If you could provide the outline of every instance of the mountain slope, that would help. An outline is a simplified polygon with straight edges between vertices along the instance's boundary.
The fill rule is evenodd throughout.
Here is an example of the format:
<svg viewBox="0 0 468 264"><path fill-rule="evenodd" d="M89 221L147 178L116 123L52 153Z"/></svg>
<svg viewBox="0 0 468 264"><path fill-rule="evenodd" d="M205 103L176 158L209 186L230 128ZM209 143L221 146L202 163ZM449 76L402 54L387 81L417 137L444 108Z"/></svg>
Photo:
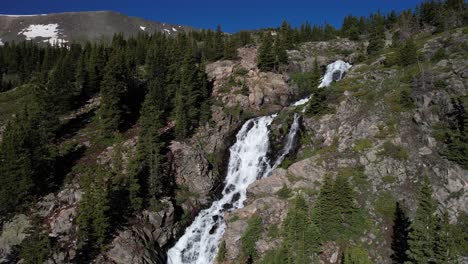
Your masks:
<svg viewBox="0 0 468 264"><path fill-rule="evenodd" d="M192 28L184 26L163 23L146 20L140 18L127 16L116 12L108 11L97 11L95 12L76 12L49 14L19 16L13 15L0 15L0 44L10 41L18 41L31 39L36 42L48 42L52 44L57 41L62 42L107 39L111 38L116 33L122 33L126 36L136 35L140 32L164 32L167 34L175 34L181 31L187 31L192 30Z"/></svg>

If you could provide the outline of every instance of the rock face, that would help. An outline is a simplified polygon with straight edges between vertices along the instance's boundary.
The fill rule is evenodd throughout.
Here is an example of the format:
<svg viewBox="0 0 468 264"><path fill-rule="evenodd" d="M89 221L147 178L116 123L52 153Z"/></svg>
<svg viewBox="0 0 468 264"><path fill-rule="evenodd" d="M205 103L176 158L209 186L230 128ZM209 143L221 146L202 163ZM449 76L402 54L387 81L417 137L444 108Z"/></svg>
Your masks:
<svg viewBox="0 0 468 264"><path fill-rule="evenodd" d="M297 50L292 50L288 51L289 63L289 71L294 72L303 72L312 71L316 60L319 66L324 66L331 62L338 60L343 60L352 64L354 64L359 52L360 47L358 42L352 41L345 39L338 39L330 41L308 42L300 45Z"/></svg>
<svg viewBox="0 0 468 264"><path fill-rule="evenodd" d="M174 208L170 201L164 200L162 202L164 209L158 212L144 211L135 221L131 228L120 231L110 246L110 249L99 259L106 263L114 263L118 264L133 263L166 263L165 256L161 248L165 248L167 244L172 238L173 232L175 232L177 226L174 220Z"/></svg>
<svg viewBox="0 0 468 264"><path fill-rule="evenodd" d="M285 75L269 72L260 72L256 65L257 48L238 48L239 61L220 61L207 65L206 70L209 78L213 80L214 87L213 92L214 96L219 100L227 107L239 107L256 114L260 114L273 113L288 105L292 93L287 83L288 77Z"/></svg>
<svg viewBox="0 0 468 264"><path fill-rule="evenodd" d="M391 227L376 209L373 196L388 192L395 201L399 201L407 209L410 216L415 214L417 203L417 192L420 183L426 174L431 180L434 197L442 208L448 211L451 221L456 221L459 212L468 212L467 198L468 170L440 155L443 144L434 138L433 127L439 124L450 124L454 107L452 98L468 95L467 68L467 60L458 56L453 57L432 64L430 68L416 74L411 83L411 97L414 102L414 107L406 110L395 107L392 97L399 86L391 81L398 78L398 71L375 64L373 69L369 69L367 64L355 65L342 82L342 94L338 95L340 99L329 106L335 110L331 113L316 117L303 116L301 136L303 140L294 162L285 169L279 168L268 178L258 180L248 188L248 198L245 208L233 211L228 216L226 232L223 238L226 245L226 263L234 263L239 256L240 237L246 228L247 219L255 213L262 216L264 231L262 237L256 244L257 251L260 255L269 250L277 248L278 241L267 237L270 222L282 224L276 219L285 219L289 202L279 199L278 192L284 187L288 188L294 195L307 189L312 203L325 175L335 175L341 170L350 168L363 170L369 189L363 205L377 228L362 235L361 242L371 245L369 253L376 263L391 263L390 240L384 237L391 237ZM343 248L333 243L324 243L319 263L339 263ZM428 53L429 58L442 43L449 42L453 45L458 45L465 38L458 32L454 32L448 37L437 38L435 42L425 46L420 52ZM399 146L404 154L400 157L384 152L385 144ZM359 94L375 93L374 97L365 98ZM306 63L298 68L307 69ZM268 201L269 206L264 206L264 201ZM272 126L273 130L282 126Z"/></svg>
<svg viewBox="0 0 468 264"><path fill-rule="evenodd" d="M211 63L206 66L206 72L213 85L213 97L220 102L212 107L212 121L204 126L200 127L189 142L175 142L171 143L172 163L172 170L175 175L176 182L181 186L186 186L191 193L196 194L198 198L191 203L207 205L216 189L220 185L229 154L228 149L233 143L236 132L248 116L274 113L289 104L292 92L287 83L287 76L270 72L266 73L259 71L256 65L257 50L253 48L242 48L238 50L239 59L235 61L224 60Z"/></svg>
<svg viewBox="0 0 468 264"><path fill-rule="evenodd" d="M9 263L13 247L19 245L27 236L27 230L31 225L29 220L26 215L22 214L14 216L9 222L4 224L2 230L0 234L0 263Z"/></svg>

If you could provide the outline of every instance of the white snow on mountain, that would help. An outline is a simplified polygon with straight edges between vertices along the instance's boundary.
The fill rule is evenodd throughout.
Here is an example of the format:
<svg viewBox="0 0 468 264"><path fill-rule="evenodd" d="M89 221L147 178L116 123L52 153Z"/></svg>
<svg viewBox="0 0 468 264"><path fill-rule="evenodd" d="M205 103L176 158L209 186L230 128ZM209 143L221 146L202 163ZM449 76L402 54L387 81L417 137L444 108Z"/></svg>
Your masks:
<svg viewBox="0 0 468 264"><path fill-rule="evenodd" d="M40 14L24 15L14 15L0 14L0 16L13 17L29 17L40 16L44 16L48 14Z"/></svg>
<svg viewBox="0 0 468 264"><path fill-rule="evenodd" d="M163 30L169 34L171 33L170 30L166 29Z"/></svg>
<svg viewBox="0 0 468 264"><path fill-rule="evenodd" d="M176 30L173 26L172 29L174 32L177 32L177 28Z"/></svg>
<svg viewBox="0 0 468 264"><path fill-rule="evenodd" d="M146 27L142 26L140 26L140 29L144 31L145 31Z"/></svg>
<svg viewBox="0 0 468 264"><path fill-rule="evenodd" d="M26 40L31 40L39 37L43 38L47 39L42 42L47 42L51 44L51 45L68 42L66 40L62 39L59 38L59 28L58 30L59 25L57 24L33 24L19 32L18 35L24 35L26 38Z"/></svg>
<svg viewBox="0 0 468 264"><path fill-rule="evenodd" d="M3 46L4 44L2 41L2 39L0 39L0 46Z"/></svg>

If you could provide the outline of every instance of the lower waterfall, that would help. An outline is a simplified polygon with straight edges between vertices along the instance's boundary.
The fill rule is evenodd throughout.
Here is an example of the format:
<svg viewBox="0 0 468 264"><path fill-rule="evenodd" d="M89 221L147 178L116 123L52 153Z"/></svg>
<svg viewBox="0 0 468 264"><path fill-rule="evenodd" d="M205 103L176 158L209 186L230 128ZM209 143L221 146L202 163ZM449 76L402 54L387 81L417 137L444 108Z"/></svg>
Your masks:
<svg viewBox="0 0 468 264"><path fill-rule="evenodd" d="M269 148L269 127L277 115L259 117L248 120L242 127L236 136L236 143L231 146L229 164L221 199L214 202L209 208L202 210L175 245L167 252L168 264L208 264L213 262L218 250L219 242L223 235L226 225L224 221L224 212L242 208L246 199L247 187L255 181L270 174L276 167L280 165L286 156L291 150L294 144L295 137L299 128L299 121L300 115L296 113L290 129L285 139L284 145L278 157L273 161L268 160L267 155ZM352 66L342 61L336 61L328 66L320 87L328 86L334 80L340 80L344 73ZM297 106L307 103L310 98L297 101L293 106Z"/></svg>

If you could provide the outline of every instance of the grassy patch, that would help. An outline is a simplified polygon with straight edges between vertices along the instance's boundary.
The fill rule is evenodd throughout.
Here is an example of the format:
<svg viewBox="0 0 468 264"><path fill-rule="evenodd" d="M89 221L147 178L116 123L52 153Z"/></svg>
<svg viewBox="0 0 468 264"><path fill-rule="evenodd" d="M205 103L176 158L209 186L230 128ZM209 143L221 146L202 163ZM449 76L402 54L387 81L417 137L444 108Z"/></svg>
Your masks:
<svg viewBox="0 0 468 264"><path fill-rule="evenodd" d="M292 191L285 185L287 184L283 184L283 186L276 194L279 198L285 200L292 196Z"/></svg>
<svg viewBox="0 0 468 264"><path fill-rule="evenodd" d="M378 155L390 157L397 160L403 161L408 159L409 157L407 150L403 147L399 145L396 145L389 141L386 141L383 145L381 150L378 154Z"/></svg>
<svg viewBox="0 0 468 264"><path fill-rule="evenodd" d="M392 184L396 182L397 182L397 178L393 176L388 175L383 177L382 176L382 181L387 184Z"/></svg>
<svg viewBox="0 0 468 264"><path fill-rule="evenodd" d="M366 138L364 139L360 139L356 141L354 147L353 145L352 149L357 152L361 152L368 149L372 148L373 145L371 140Z"/></svg>
<svg viewBox="0 0 468 264"><path fill-rule="evenodd" d="M258 255L256 248L256 243L260 238L262 234L263 230L262 220L260 216L254 215L248 220L247 224L247 228L241 238L242 245L241 246L241 259L257 259Z"/></svg>
<svg viewBox="0 0 468 264"><path fill-rule="evenodd" d="M392 221L393 217L396 207L396 202L391 193L387 192L381 192L378 196L375 202L375 209L378 214L382 217L388 221Z"/></svg>

